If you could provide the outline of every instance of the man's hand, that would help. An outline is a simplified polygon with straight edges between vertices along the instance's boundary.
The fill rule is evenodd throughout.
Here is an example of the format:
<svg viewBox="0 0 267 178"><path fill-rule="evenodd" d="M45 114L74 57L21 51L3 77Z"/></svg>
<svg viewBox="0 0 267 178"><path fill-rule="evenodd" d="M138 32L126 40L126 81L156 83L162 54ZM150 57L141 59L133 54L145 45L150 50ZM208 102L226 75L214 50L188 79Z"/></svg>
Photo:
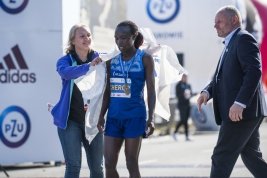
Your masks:
<svg viewBox="0 0 267 178"><path fill-rule="evenodd" d="M229 111L229 115L230 119L234 122L237 122L242 120L242 113L244 108L241 106L235 103L231 106L231 107Z"/></svg>
<svg viewBox="0 0 267 178"><path fill-rule="evenodd" d="M203 102L206 106L208 98L208 95L204 90L200 95L197 101L197 107L200 114L202 114L201 104L202 106Z"/></svg>

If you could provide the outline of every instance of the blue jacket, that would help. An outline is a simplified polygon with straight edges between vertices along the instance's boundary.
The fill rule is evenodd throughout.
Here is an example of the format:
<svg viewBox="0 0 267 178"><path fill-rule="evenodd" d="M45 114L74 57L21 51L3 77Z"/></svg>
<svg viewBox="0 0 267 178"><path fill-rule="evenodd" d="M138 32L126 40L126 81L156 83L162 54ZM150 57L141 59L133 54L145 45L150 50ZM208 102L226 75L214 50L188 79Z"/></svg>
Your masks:
<svg viewBox="0 0 267 178"><path fill-rule="evenodd" d="M59 101L54 107L51 112L54 118L54 124L58 127L65 130L67 126L67 123L68 119L72 93L74 83L74 79L86 74L89 70L90 65L88 64L78 65L77 67L77 63L76 60L71 56L73 55L69 54L62 57L57 61L57 66L56 64L57 69L62 81L62 89ZM98 56L98 52L95 52L92 59L93 59Z"/></svg>

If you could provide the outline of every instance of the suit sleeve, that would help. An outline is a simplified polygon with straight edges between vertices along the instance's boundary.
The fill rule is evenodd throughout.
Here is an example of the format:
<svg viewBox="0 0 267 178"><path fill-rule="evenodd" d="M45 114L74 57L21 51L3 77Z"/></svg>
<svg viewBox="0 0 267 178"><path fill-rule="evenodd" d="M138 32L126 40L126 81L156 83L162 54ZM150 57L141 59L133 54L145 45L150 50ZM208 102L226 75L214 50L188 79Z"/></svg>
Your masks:
<svg viewBox="0 0 267 178"><path fill-rule="evenodd" d="M247 106L249 106L257 89L258 85L260 81L262 72L261 71L260 54L258 45L255 39L249 35L242 35L237 45L237 51L238 59L242 69L244 77L243 78L243 83L240 89L235 101L239 102L246 105Z"/></svg>
<svg viewBox="0 0 267 178"><path fill-rule="evenodd" d="M86 74L88 72L89 68L89 64L85 64L77 66L72 66L70 65L68 60L65 59L67 58L62 58L58 60L57 65L57 71L62 78L66 80L69 80L74 79L81 76Z"/></svg>
<svg viewBox="0 0 267 178"><path fill-rule="evenodd" d="M208 100L213 98L212 86L214 81L213 80L201 91L207 90L209 92L209 96Z"/></svg>

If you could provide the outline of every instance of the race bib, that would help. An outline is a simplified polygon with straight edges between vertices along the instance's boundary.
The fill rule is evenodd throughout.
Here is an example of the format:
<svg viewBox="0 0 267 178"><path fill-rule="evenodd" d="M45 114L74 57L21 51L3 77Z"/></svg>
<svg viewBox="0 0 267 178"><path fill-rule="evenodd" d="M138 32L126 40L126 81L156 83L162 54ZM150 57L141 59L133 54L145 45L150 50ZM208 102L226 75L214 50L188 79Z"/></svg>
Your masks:
<svg viewBox="0 0 267 178"><path fill-rule="evenodd" d="M115 97L130 98L131 96L131 79L127 78L127 84L129 87L129 94L127 95L124 90L125 79L123 78L110 78L110 87L111 93L110 97Z"/></svg>

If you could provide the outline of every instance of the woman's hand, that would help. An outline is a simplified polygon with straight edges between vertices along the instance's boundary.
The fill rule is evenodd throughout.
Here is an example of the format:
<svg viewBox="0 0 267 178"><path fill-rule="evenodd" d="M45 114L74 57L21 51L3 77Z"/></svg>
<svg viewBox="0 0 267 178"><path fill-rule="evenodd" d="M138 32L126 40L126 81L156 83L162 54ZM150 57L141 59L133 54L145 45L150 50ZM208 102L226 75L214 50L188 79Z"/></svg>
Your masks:
<svg viewBox="0 0 267 178"><path fill-rule="evenodd" d="M96 59L95 57L91 63L90 61L90 66L94 66L102 62L102 59L100 57L96 57Z"/></svg>
<svg viewBox="0 0 267 178"><path fill-rule="evenodd" d="M98 122L97 127L99 131L100 132L104 134L105 134L104 126L105 124L105 118L101 116L100 115Z"/></svg>
<svg viewBox="0 0 267 178"><path fill-rule="evenodd" d="M153 134L155 128L153 119L148 119L146 123L146 129L147 133L146 137L147 137Z"/></svg>

